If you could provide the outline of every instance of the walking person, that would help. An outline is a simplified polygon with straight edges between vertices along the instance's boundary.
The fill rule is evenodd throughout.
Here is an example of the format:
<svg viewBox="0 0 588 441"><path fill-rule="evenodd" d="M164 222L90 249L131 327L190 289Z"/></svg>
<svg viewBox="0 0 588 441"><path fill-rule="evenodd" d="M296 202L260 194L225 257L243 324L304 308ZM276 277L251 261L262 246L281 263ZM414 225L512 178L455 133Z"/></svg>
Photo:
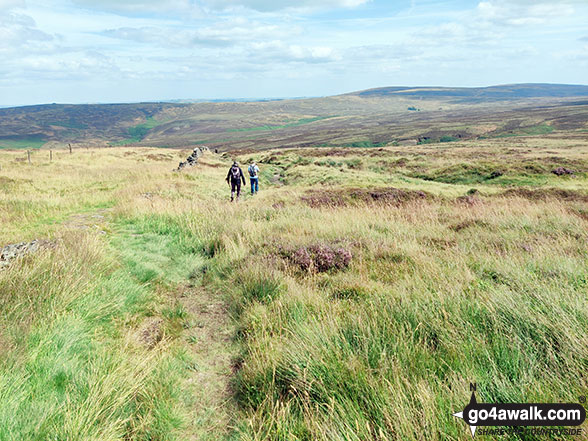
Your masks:
<svg viewBox="0 0 588 441"><path fill-rule="evenodd" d="M248 170L250 177L251 193L252 195L258 192L259 188L259 168L254 161L249 165Z"/></svg>
<svg viewBox="0 0 588 441"><path fill-rule="evenodd" d="M245 185L246 183L243 171L241 169L235 160L227 175L226 181L231 187L231 202L234 200L236 191L236 198L238 202L240 196L241 190L241 181Z"/></svg>

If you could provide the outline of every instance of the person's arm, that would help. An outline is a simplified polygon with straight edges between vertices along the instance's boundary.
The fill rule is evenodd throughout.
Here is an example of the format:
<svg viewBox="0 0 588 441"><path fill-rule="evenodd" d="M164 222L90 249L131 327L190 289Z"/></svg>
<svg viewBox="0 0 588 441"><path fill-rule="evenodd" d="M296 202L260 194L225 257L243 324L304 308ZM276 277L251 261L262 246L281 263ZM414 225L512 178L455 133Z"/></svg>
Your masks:
<svg viewBox="0 0 588 441"><path fill-rule="evenodd" d="M246 185L246 182L243 171L241 170L243 169L240 169L240 173L243 184Z"/></svg>
<svg viewBox="0 0 588 441"><path fill-rule="evenodd" d="M230 168L227 174L226 181L229 182L230 178L231 170Z"/></svg>

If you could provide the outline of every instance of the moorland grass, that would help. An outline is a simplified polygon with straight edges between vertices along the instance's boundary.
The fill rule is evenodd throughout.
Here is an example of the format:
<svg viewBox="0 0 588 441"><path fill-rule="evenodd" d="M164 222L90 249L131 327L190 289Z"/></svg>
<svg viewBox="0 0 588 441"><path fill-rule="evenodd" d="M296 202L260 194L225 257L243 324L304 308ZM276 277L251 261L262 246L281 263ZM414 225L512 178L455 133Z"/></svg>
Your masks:
<svg viewBox="0 0 588 441"><path fill-rule="evenodd" d="M47 141L41 137L29 137L25 138L0 138L0 149L40 149Z"/></svg>
<svg viewBox="0 0 588 441"><path fill-rule="evenodd" d="M178 337L189 315L173 295L186 282L223 295L238 331L239 352L231 387L239 410L228 433L236 439L253 440L465 440L471 437L464 423L451 415L468 404L469 382L476 382L481 401L530 402L574 401L587 390L588 351L584 337L588 329L587 219L584 214L586 146L563 149L534 140L535 146L508 144L507 140L488 140L481 146L461 142L448 146L419 146L412 149L346 149L323 159L319 149L254 154L262 169L260 194L229 205L224 177L229 160L209 153L196 168L172 174L170 161L155 160L152 149L105 150L64 157L61 166L13 164L11 153L0 155L7 190L0 201L0 216L12 241L22 228L26 236L59 237L61 220L105 203L110 208L101 233L91 228L80 231L66 225L65 245L19 262L0 274L4 326L0 341L6 349L1 368L7 376L0 390L7 404L0 407L5 437L32 439L35 431L87 439L172 439L179 434L188 414L177 386L196 369ZM517 186L527 178L520 164L528 159L545 165L539 172L554 187L571 192L567 201L553 193L531 198L528 193L499 195L505 189L485 180L440 182L409 176L419 169L459 177L459 163L472 170L499 163ZM388 186L425 191L434 197L391 204L369 203L310 206L304 199L310 189L325 192ZM352 256L348 267L307 267L291 256L297 249L342 248ZM153 352L134 343L132 338L144 316L164 317L167 340ZM579 173L570 178L549 177L549 166L573 161Z"/></svg>
<svg viewBox="0 0 588 441"><path fill-rule="evenodd" d="M282 129L292 127L296 127L325 119L334 118L334 116L324 116L322 117L313 117L303 118L293 121L289 122L279 125L268 125L252 127L244 128L228 129L227 132L235 132L258 131L270 131Z"/></svg>

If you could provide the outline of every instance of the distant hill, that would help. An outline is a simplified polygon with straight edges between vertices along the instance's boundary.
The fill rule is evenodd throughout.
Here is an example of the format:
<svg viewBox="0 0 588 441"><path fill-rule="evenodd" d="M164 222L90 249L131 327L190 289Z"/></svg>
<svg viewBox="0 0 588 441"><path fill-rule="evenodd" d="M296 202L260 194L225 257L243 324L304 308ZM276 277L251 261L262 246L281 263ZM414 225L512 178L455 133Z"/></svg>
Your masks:
<svg viewBox="0 0 588 441"><path fill-rule="evenodd" d="M401 97L436 98L456 98L458 102L465 103L473 101L516 100L531 98L562 98L584 96L588 96L588 86L578 85L543 84L514 84L475 88L425 87L388 87L371 89L349 94L364 97Z"/></svg>
<svg viewBox="0 0 588 441"><path fill-rule="evenodd" d="M548 134L555 130L573 130L583 133L588 129L588 86L541 84L518 84L476 88L420 87L385 87L329 97L249 102L218 102L186 103L182 102L115 104L55 104L7 108L0 108L0 148L58 148L67 144L101 146L141 145L164 147L191 147L205 144L221 150L316 146L379 146L400 142L431 142L486 136L514 136Z"/></svg>

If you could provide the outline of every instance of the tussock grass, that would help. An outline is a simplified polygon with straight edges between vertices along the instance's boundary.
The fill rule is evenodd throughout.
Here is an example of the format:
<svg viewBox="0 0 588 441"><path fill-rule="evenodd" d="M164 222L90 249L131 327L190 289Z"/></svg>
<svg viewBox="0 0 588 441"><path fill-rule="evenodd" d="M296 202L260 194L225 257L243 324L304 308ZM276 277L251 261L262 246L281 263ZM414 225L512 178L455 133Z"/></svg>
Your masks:
<svg viewBox="0 0 588 441"><path fill-rule="evenodd" d="M56 248L30 257L0 273L0 292L4 341L10 350L5 352L0 363L2 375L0 415L0 439L114 439L126 437L141 439L149 433L158 433L165 438L175 423L158 415L168 407L164 393L156 402L151 395L155 388L162 388L163 374L157 366L163 360L161 351L145 352L132 337L132 324L151 307L153 300L151 293L121 270L104 253L104 245L94 237L83 233L70 233L61 237Z"/></svg>
<svg viewBox="0 0 588 441"><path fill-rule="evenodd" d="M224 178L229 163L211 153L206 162L220 167L197 167L184 173L171 173L172 164L149 158L152 149L90 151L68 159L59 175L53 165L12 163L14 153L0 152L7 191L0 198L0 218L7 227L6 240L41 235L65 241L54 249L21 260L0 274L2 370L1 438L56 432L65 439L172 439L188 410L178 397L177 382L199 372L183 345L198 342L179 338L190 317L175 293L187 283L223 295L236 326L240 350L231 386L238 408L230 427L218 432L246 440L426 440L469 439L468 429L451 415L467 404L469 382L477 382L481 401L526 402L574 401L587 390L588 272L586 219L583 198L588 189L584 171L569 179L542 174L551 189L547 197L533 197L524 182L530 175L518 165L527 159L546 164L586 164L586 145L569 146L517 139L409 148L339 149L320 159L320 149L259 153L261 193L230 205ZM310 206L304 201L312 188L335 197L350 191L391 187L425 192L434 196L395 205L386 200ZM300 269L285 252L319 244L345 248L352 257L349 263L319 271ZM164 340L150 352L132 339L146 315L164 318ZM78 212L89 214L106 206L106 219L83 229L63 221ZM510 183L473 179L468 170L506 170ZM442 182L413 176L423 172L452 177ZM468 203L455 199L470 192ZM38 187L41 178L50 192Z"/></svg>

